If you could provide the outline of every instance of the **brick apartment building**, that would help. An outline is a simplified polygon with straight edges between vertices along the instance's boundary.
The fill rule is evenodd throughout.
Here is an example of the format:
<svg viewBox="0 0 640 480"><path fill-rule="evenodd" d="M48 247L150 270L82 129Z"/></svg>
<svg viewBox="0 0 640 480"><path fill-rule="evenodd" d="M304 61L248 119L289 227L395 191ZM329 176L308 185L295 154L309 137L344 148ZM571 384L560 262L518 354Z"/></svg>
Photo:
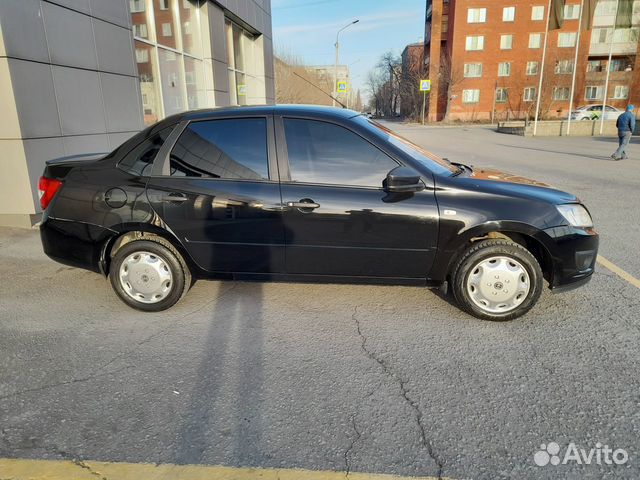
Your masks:
<svg viewBox="0 0 640 480"><path fill-rule="evenodd" d="M428 117L432 122L444 119L479 120L534 117L545 36L548 1L541 0L427 0L423 62L425 75L432 80ZM561 29L549 32L541 98L541 115L550 118L566 118L569 112L573 68L576 68L576 86L574 94L574 108L587 104L601 104L605 95L606 71L610 47L612 52L611 73L605 103L620 108L629 103L640 103L640 51L638 37L640 22L640 0L633 1L633 28L614 30L617 0L600 0L597 5L591 30L579 30L580 0L566 0L564 24ZM578 56L575 62L576 46L579 42Z"/></svg>
<svg viewBox="0 0 640 480"><path fill-rule="evenodd" d="M425 43L421 41L406 46L401 55L402 67L402 81L400 87L400 94L401 98L400 107L400 112L402 116L409 116L414 115L421 111L422 105L422 94L417 89L420 79L425 78L426 67L424 62L425 58Z"/></svg>

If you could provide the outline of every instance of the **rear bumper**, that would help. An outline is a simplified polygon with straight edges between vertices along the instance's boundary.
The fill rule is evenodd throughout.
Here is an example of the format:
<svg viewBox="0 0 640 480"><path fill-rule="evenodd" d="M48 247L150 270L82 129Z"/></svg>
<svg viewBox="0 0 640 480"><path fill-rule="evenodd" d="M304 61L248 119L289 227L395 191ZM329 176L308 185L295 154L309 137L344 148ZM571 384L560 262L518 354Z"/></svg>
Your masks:
<svg viewBox="0 0 640 480"><path fill-rule="evenodd" d="M52 259L63 264L96 272L103 273L101 268L103 251L107 240L116 233L112 231L96 225L72 221L50 218L45 215L40 227L40 234L44 252Z"/></svg>
<svg viewBox="0 0 640 480"><path fill-rule="evenodd" d="M548 287L555 293L560 293L574 289L584 285L589 282L595 270L599 241L599 235L592 229L585 229L565 226L544 230L553 241L554 247L550 252L554 266L553 271L553 277Z"/></svg>

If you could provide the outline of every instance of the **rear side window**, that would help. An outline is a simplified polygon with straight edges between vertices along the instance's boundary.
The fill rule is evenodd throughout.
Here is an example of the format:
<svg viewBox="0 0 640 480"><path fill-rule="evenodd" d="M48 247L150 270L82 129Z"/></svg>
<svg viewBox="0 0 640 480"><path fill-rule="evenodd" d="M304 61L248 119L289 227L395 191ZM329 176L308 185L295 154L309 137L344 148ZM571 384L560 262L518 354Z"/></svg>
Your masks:
<svg viewBox="0 0 640 480"><path fill-rule="evenodd" d="M395 161L360 136L343 127L326 122L298 119L284 119L284 125L291 178L295 182L372 187L380 188L389 171L398 166Z"/></svg>
<svg viewBox="0 0 640 480"><path fill-rule="evenodd" d="M205 121L191 123L180 136L171 153L170 168L171 176L199 177L221 179L265 180L269 177L268 166L266 118L242 118Z"/></svg>
<svg viewBox="0 0 640 480"><path fill-rule="evenodd" d="M152 168L155 157L173 129L173 125L164 129L144 141L127 154L124 159L119 162L118 167L136 176L149 176L152 172Z"/></svg>

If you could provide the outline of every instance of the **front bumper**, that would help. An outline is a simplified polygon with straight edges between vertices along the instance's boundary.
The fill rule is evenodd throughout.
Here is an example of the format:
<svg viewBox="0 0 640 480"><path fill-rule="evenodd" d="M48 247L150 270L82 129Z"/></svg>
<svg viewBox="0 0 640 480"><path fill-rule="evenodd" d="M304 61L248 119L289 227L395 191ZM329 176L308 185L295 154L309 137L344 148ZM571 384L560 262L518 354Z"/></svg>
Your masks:
<svg viewBox="0 0 640 480"><path fill-rule="evenodd" d="M567 226L548 229L544 231L551 239L552 245L549 249L553 264L553 276L550 280L549 287L554 293L559 293L574 289L584 285L589 282L595 270L599 243L599 236L593 228L586 229Z"/></svg>

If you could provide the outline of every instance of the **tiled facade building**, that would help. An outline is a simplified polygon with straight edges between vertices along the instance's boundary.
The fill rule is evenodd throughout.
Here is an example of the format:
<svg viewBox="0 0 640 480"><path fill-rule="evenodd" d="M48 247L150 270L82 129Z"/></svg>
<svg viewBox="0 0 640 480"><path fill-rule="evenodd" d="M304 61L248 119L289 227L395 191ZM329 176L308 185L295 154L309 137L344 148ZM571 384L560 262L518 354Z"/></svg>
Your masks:
<svg viewBox="0 0 640 480"><path fill-rule="evenodd" d="M37 181L48 159L79 154L110 151L145 126L179 111L198 108L233 105L275 103L270 0L0 0L0 109L3 113L0 134L3 168L0 178L0 225L29 226L39 219Z"/></svg>

